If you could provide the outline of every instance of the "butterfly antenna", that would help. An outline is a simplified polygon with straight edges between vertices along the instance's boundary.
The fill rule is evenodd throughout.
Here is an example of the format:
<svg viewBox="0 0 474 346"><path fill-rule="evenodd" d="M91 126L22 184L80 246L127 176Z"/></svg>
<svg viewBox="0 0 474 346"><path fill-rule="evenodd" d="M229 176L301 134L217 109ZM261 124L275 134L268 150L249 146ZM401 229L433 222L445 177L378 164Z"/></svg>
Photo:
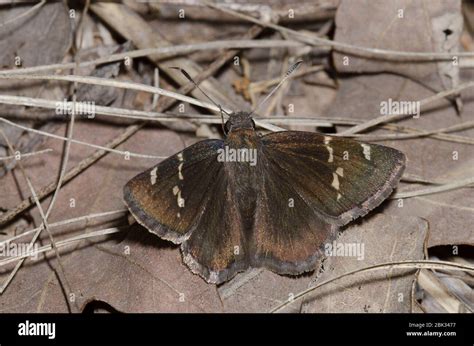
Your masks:
<svg viewBox="0 0 474 346"><path fill-rule="evenodd" d="M290 76L302 63L304 61L300 60L299 60L291 66L290 67L287 71L284 76L278 84L277 86L272 89L272 90L249 114L250 116L254 113L269 99L280 87Z"/></svg>
<svg viewBox="0 0 474 346"><path fill-rule="evenodd" d="M170 68L178 70L183 74L186 79L192 83L197 89L201 91L201 93L207 97L213 104L219 108L221 117L221 122L222 128L225 134L224 120L223 113L226 113L229 117L231 113L229 113L222 108L222 106L217 103L200 88L199 86L185 70L179 67L170 67Z"/></svg>

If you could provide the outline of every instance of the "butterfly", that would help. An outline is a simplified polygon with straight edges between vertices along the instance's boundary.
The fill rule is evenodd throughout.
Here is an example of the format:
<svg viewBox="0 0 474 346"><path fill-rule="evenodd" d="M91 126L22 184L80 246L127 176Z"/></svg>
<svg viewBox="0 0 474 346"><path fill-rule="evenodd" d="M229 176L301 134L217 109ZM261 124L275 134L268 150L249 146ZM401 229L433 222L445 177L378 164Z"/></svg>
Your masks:
<svg viewBox="0 0 474 346"><path fill-rule="evenodd" d="M180 245L184 261L194 273L201 275L207 282L218 284L230 279L237 273L252 267L265 267L277 273L295 275L314 270L318 262L324 255L324 245L333 241L337 236L340 227L366 214L388 197L401 178L405 164L405 155L399 151L385 146L359 142L350 139L309 132L291 131L275 132L260 137L249 113L240 112L231 115L225 126L227 133L224 140L214 139L200 141L131 179L124 187L124 200L134 218L144 227L161 238ZM251 152L255 153L256 161L246 160Z"/></svg>
<svg viewBox="0 0 474 346"><path fill-rule="evenodd" d="M346 138L310 132L292 131L273 132L262 136L258 133L250 112L231 112L224 128L225 138L204 140L188 147L131 179L124 187L124 201L137 222L161 238L179 244L184 261L194 274L198 274L209 283L219 284L252 267L263 267L279 274L296 275L315 270L324 256L324 247L337 238L340 228L356 218L363 216L383 202L397 185L405 167L406 155L395 149L380 145L365 143Z"/></svg>

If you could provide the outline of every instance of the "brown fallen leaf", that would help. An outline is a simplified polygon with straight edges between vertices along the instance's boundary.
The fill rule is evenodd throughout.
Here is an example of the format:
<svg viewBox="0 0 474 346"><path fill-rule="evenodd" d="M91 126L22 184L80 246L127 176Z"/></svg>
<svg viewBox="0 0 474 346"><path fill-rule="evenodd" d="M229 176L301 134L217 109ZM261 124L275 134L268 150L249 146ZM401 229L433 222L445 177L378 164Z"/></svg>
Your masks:
<svg viewBox="0 0 474 346"><path fill-rule="evenodd" d="M420 52L453 52L460 51L460 39L463 22L460 0L438 1L431 1L429 4L423 1L396 0L387 2L353 1L342 1L337 10L335 40L341 42L364 47L399 51ZM401 62L362 58L345 54L334 53L335 68L340 72L372 73L390 72L404 75L417 80L435 90L449 89L458 84L459 80L459 61L425 62ZM371 23L367 31L358 29L367 27L367 23Z"/></svg>
<svg viewBox="0 0 474 346"><path fill-rule="evenodd" d="M335 241L342 246L348 246L353 244L360 244L358 255L363 254L361 257L331 256L324 262L325 271L313 282L314 285L350 271L381 263L396 261L424 259L424 243L428 233L428 223L420 218L411 217L403 219L382 214L378 214L367 220L351 226ZM303 303L302 312L411 312L411 295L412 285L415 279L416 269L389 269L360 273L346 277L322 287L313 292ZM357 249L357 245L353 249Z"/></svg>
<svg viewBox="0 0 474 346"><path fill-rule="evenodd" d="M237 312L241 313L266 312L270 311L274 306L278 305L308 287L313 273L308 273L297 277L285 276L279 275L267 270L259 268L248 271L238 275L232 280L222 285L218 290L226 312ZM298 312L300 305L294 304L283 311L287 312Z"/></svg>
<svg viewBox="0 0 474 346"><path fill-rule="evenodd" d="M0 67L10 69L16 66L28 67L48 64L55 62L60 62L71 43L72 36L72 23L68 13L68 9L63 2L54 2L45 4L38 9L26 16L18 17L32 7L27 3L14 6L7 6L0 8L0 22L5 25L0 26ZM20 64L15 65L15 57L20 58Z"/></svg>
<svg viewBox="0 0 474 346"><path fill-rule="evenodd" d="M105 239L82 242L67 250L61 250L61 258L69 283L73 290L68 298L72 301L76 301L80 310L85 309L88 303L95 301L105 302L120 312L200 312L221 311L221 305L215 287L208 285L198 277L192 274L182 263L180 254L176 246L171 246L139 227L131 227L128 231L113 237L109 236ZM63 290L50 266L55 266L54 254L50 253L47 259L29 260L0 299L0 312L66 312L68 307Z"/></svg>
<svg viewBox="0 0 474 346"><path fill-rule="evenodd" d="M1 69L12 69L59 63L63 60L72 42L72 23L64 3L58 2L45 4L27 16L18 17L30 8L30 4L11 6L4 6L0 8L0 63ZM0 94L29 97L60 98L63 94L60 88L44 87L49 83L37 81L0 80ZM29 134L22 136L23 130L6 126L0 123L0 128L7 134L10 140L22 151L31 151L42 141L38 136ZM29 116L39 113L38 110L0 104L0 113L5 114L18 113ZM6 170L11 169L14 164L0 161L0 176L4 175ZM7 148L2 137L0 135L0 156L6 156ZM32 125L32 121L24 120L23 124ZM46 125L49 129L52 125Z"/></svg>

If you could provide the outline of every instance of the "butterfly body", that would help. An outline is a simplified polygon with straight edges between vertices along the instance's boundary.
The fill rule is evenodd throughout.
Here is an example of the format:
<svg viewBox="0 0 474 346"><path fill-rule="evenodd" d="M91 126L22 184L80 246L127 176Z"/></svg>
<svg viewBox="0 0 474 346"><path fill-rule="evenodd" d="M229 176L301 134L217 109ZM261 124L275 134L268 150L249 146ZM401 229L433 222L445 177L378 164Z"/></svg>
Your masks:
<svg viewBox="0 0 474 346"><path fill-rule="evenodd" d="M228 177L229 185L233 187L231 193L233 197L233 202L237 207L241 216L242 229L246 234L252 227L253 219L255 212L260 178L258 173L261 169L262 162L259 160L258 153L261 149L260 139L255 130L247 128L239 128L228 133L224 143L224 148L228 148L228 150L235 150L236 153L241 152L241 160L232 161L232 156L228 155L227 160L224 156L222 163L225 173ZM254 158L253 165L250 156Z"/></svg>
<svg viewBox="0 0 474 346"><path fill-rule="evenodd" d="M381 203L398 183L405 165L405 156L395 149L316 133L292 131L279 132L261 136L256 132L254 122L247 112L233 113L225 126L226 136L225 140L207 140L196 143L130 180L124 188L124 199L129 209L139 223L162 238L180 244L185 263L195 272L211 283L220 283L230 279L238 272L251 267L265 267L280 274L295 275L315 269L324 255L324 245L333 241L337 236L339 228L355 218L363 216Z"/></svg>

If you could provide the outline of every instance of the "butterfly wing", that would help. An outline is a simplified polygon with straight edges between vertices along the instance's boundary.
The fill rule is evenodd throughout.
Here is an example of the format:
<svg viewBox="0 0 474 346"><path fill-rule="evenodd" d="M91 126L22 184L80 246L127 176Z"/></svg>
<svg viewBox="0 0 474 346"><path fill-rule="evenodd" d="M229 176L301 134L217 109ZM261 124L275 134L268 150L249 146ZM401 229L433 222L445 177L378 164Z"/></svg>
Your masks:
<svg viewBox="0 0 474 346"><path fill-rule="evenodd" d="M124 200L130 211L137 221L149 230L162 238L176 243L180 243L187 239L193 231L205 209L211 201L209 191L213 189L215 176L222 174L222 165L217 164L217 150L223 146L223 142L219 140L206 140L197 143L172 156L155 166L131 179L124 187Z"/></svg>
<svg viewBox="0 0 474 346"><path fill-rule="evenodd" d="M265 136L260 139L257 166L248 170L254 172L247 177L239 171L231 169L217 160L218 150L223 148L225 142L218 140L201 141L130 180L124 188L125 202L139 223L162 238L181 244L183 258L192 271L199 274L211 283L222 283L250 266L258 267L263 266L281 274L297 274L314 269L326 243L332 241L337 235L338 227L359 216L364 215L383 201L390 193L400 178L404 167L405 158L403 154L391 148L312 133L288 131ZM241 213L246 202L241 200L243 196L257 202L250 228L248 215L243 217ZM250 183L256 187L249 190Z"/></svg>
<svg viewBox="0 0 474 346"><path fill-rule="evenodd" d="M209 203L196 228L188 240L181 244L183 259L193 272L200 275L209 283L219 284L230 279L238 272L247 269L249 265L247 258L246 243L243 235L241 217L235 202L234 190L228 180L228 175L223 173L216 176L213 182L214 186L210 193L212 197L212 203Z"/></svg>
<svg viewBox="0 0 474 346"><path fill-rule="evenodd" d="M308 132L287 131L270 134L262 138L266 155L292 182L295 189L313 208L319 212L331 222L341 226L360 216L364 215L377 206L390 195L394 187L398 184L405 166L405 155L399 151L389 147L355 141L350 139L324 135Z"/></svg>
<svg viewBox="0 0 474 346"><path fill-rule="evenodd" d="M265 166L260 184L261 195L258 199L251 242L251 262L254 267L265 267L280 274L289 274L294 275L315 269L319 260L323 259L323 251L325 243L336 238L338 229L335 225L328 223L308 202L305 198L300 195L289 175L270 161ZM267 157L259 159L267 161Z"/></svg>
<svg viewBox="0 0 474 346"><path fill-rule="evenodd" d="M124 200L130 211L137 221L151 232L166 240L181 244L184 261L193 271L213 283L220 283L232 277L239 271L248 267L245 257L244 245L241 236L241 225L235 203L232 202L232 190L229 186L223 163L218 161L218 151L224 145L222 140L206 140L197 143L172 156L155 166L131 179L124 187Z"/></svg>
<svg viewBox="0 0 474 346"><path fill-rule="evenodd" d="M387 147L313 133L288 131L269 134L262 138L262 146L259 158L263 163L261 189L262 193L256 213L253 233L252 252L252 261L254 266L264 266L281 274L297 274L315 269L317 261L322 258L322 253L325 245L332 242L337 236L338 228L355 218L364 215L381 203L390 193L399 180L404 168L405 157L401 152Z"/></svg>

